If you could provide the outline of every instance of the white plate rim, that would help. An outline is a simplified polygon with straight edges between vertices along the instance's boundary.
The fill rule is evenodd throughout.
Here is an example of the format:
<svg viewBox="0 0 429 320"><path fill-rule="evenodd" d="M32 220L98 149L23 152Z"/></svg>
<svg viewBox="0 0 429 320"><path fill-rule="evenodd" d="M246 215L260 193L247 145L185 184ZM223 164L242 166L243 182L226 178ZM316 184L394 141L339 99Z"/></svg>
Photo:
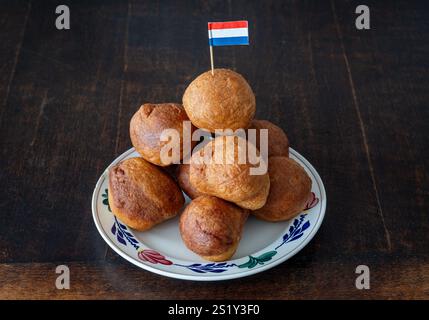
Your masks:
<svg viewBox="0 0 429 320"><path fill-rule="evenodd" d="M129 255L119 247L107 236L105 231L102 226L98 216L97 207L97 196L107 173L110 168L127 157L135 151L135 148L130 148L115 159L103 172L97 182L92 195L92 216L97 229L103 239L116 253L129 262L145 270L167 277L185 280L202 281L211 281L228 280L238 278L245 277L265 271L278 265L291 258L305 247L314 237L318 231L324 219L327 201L326 192L323 182L318 173L308 160L292 148L289 148L291 154L292 154L307 166L317 182L320 192L320 204L321 206L320 213L317 218L316 223L304 240L299 243L295 248L278 259L269 263L250 269L243 269L243 272L228 274L188 274L182 274L170 271L165 271L139 261Z"/></svg>

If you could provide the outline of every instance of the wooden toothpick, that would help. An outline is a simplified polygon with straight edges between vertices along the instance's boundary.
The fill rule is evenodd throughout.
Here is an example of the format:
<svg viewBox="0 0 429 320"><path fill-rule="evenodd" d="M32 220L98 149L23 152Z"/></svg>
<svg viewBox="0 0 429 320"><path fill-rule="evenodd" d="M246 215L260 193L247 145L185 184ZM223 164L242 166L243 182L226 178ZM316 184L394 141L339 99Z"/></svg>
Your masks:
<svg viewBox="0 0 429 320"><path fill-rule="evenodd" d="M211 67L211 72L213 76L214 74L214 66L213 51L213 46L210 46L210 51Z"/></svg>

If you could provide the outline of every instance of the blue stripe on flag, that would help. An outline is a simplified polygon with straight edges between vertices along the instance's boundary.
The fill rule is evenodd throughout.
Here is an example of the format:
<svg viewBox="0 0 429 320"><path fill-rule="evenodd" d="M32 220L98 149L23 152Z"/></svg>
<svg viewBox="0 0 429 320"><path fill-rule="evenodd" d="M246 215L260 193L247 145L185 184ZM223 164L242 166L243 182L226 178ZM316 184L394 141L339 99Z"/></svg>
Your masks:
<svg viewBox="0 0 429 320"><path fill-rule="evenodd" d="M249 38L245 36L243 37L233 37L217 38L213 38L209 39L209 45L212 46L219 46L238 45L249 45Z"/></svg>

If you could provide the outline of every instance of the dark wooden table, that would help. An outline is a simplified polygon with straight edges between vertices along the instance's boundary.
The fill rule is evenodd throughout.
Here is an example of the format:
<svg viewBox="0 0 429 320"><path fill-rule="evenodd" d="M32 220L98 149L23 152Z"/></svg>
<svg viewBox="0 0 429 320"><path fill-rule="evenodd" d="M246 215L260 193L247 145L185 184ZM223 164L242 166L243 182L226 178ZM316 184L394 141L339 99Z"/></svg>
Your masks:
<svg viewBox="0 0 429 320"><path fill-rule="evenodd" d="M361 1L327 1L127 1L2 1L0 7L0 213L0 298L80 298L203 299L207 298L302 299L336 298L429 299L429 30L428 7L423 2L399 1L364 1L371 11L371 30L355 29L355 8ZM208 69L207 21L249 19L251 46L215 48L215 65L235 69L246 77L257 97L257 117L273 121L287 131L292 146L309 159L319 172L327 188L328 204L325 221L313 241L294 258L261 274L230 281L202 283L170 279L141 270L122 259L109 248L97 232L91 216L91 195L98 177L112 160L130 147L128 128L130 118L142 102L180 102L185 88L194 77ZM71 29L60 31L55 28L55 7L60 4L70 5ZM69 265L71 274L71 290L57 290L55 268L59 264ZM361 264L368 265L371 272L371 290L357 290L355 268Z"/></svg>

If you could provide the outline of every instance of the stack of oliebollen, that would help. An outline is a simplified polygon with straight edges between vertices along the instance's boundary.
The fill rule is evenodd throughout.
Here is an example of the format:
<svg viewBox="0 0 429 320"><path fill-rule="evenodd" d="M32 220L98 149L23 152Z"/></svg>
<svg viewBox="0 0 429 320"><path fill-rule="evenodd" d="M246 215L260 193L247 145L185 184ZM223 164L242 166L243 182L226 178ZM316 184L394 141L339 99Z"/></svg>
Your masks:
<svg viewBox="0 0 429 320"><path fill-rule="evenodd" d="M181 237L188 249L209 261L225 261L233 256L239 244L243 228L249 214L266 221L274 222L292 219L303 210L311 194L311 180L303 168L289 157L289 141L283 130L269 121L254 119L256 104L254 93L248 83L240 74L228 69L215 69L213 74L209 71L202 74L190 83L183 96L183 105L178 103L143 104L130 120L130 136L132 144L141 156L124 160L110 169L108 199L112 211L124 224L138 231L145 231L181 213L179 225ZM218 130L256 129L256 138L263 128L268 130L267 157L259 157L259 150L265 141L257 138L254 144L242 135L217 135L208 142L191 143L191 148L184 148L184 128L191 120L191 133L200 128L212 133ZM181 137L177 147L180 152L170 153L166 161L162 149L170 142L161 137L165 129L175 129ZM258 157L259 163L240 157L240 152L255 153ZM193 200L182 211L185 201L182 190ZM252 175L251 168L269 168L264 172ZM216 150L224 150L221 157L214 156Z"/></svg>

